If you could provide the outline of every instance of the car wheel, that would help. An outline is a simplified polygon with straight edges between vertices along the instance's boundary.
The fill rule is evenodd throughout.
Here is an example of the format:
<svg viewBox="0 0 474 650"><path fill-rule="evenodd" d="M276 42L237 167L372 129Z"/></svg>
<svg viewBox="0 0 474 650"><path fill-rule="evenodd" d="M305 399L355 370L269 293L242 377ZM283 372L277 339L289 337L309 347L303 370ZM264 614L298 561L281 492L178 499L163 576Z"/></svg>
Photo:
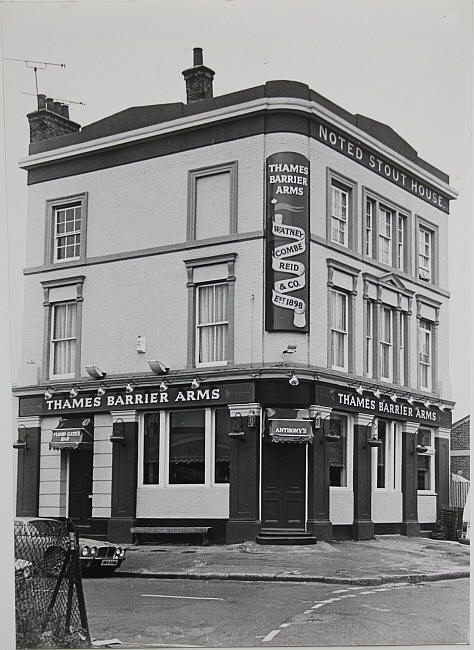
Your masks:
<svg viewBox="0 0 474 650"><path fill-rule="evenodd" d="M58 577L64 564L65 560L69 554L63 547L50 547L45 552L43 558L43 569L45 577Z"/></svg>

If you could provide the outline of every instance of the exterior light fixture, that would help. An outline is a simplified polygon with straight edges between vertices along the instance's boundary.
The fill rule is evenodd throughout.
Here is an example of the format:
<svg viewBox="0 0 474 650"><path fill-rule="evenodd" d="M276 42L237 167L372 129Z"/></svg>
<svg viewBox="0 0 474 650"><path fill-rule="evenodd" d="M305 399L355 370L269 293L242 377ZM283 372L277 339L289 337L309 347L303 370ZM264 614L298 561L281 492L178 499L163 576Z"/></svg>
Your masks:
<svg viewBox="0 0 474 650"><path fill-rule="evenodd" d="M380 447L383 441L378 438L378 421L375 417L367 427L367 445L370 447Z"/></svg>
<svg viewBox="0 0 474 650"><path fill-rule="evenodd" d="M162 392L163 392L167 391L168 387L167 383L163 380L162 380L159 386L159 390Z"/></svg>
<svg viewBox="0 0 474 650"><path fill-rule="evenodd" d="M121 424L120 429L117 433L114 433L114 431L110 437L110 441L113 443L119 443L123 442L125 438L124 431L124 422L122 418L118 418L115 422L116 426L117 425Z"/></svg>
<svg viewBox="0 0 474 650"><path fill-rule="evenodd" d="M100 385L97 390L97 395L99 396L103 396L105 393L106 392L103 386L101 385Z"/></svg>
<svg viewBox="0 0 474 650"><path fill-rule="evenodd" d="M291 354L295 353L297 348L296 344L288 344L285 350L283 350L283 354Z"/></svg>
<svg viewBox="0 0 474 650"><path fill-rule="evenodd" d="M168 373L169 368L164 365L161 361L157 360L148 360L148 363L150 368L154 373L159 375Z"/></svg>
<svg viewBox="0 0 474 650"><path fill-rule="evenodd" d="M191 383L191 387L192 389L196 389L199 388L200 384L200 380L199 382L198 378L194 378Z"/></svg>
<svg viewBox="0 0 474 650"><path fill-rule="evenodd" d="M26 450L27 448L27 438L28 436L26 427L22 424L21 423L18 427L18 436L17 440L13 443L13 448L19 450ZM20 436L20 429L24 429L23 440Z"/></svg>
<svg viewBox="0 0 474 650"><path fill-rule="evenodd" d="M53 393L50 387L47 387L44 394L45 399L49 400L50 399L52 398L53 394Z"/></svg>
<svg viewBox="0 0 474 650"><path fill-rule="evenodd" d="M247 424L249 429L250 428L254 428L256 425L256 415L254 411L252 410L248 415Z"/></svg>
<svg viewBox="0 0 474 650"><path fill-rule="evenodd" d="M411 395L410 394L407 398L407 402L411 405L413 405L415 400L414 401L414 397Z"/></svg>
<svg viewBox="0 0 474 650"><path fill-rule="evenodd" d="M321 428L321 411L320 413L319 411L315 413L314 420L314 426L315 430Z"/></svg>
<svg viewBox="0 0 474 650"><path fill-rule="evenodd" d="M299 380L297 376L296 376L294 372L292 372L289 380L289 384L292 386L298 386L299 384Z"/></svg>
<svg viewBox="0 0 474 650"><path fill-rule="evenodd" d="M398 401L398 397L395 392L394 392L390 394L390 398L393 402L397 402Z"/></svg>
<svg viewBox="0 0 474 650"><path fill-rule="evenodd" d="M432 402L429 401L431 400L425 400L423 403L426 408L430 408L432 406Z"/></svg>
<svg viewBox="0 0 474 650"><path fill-rule="evenodd" d="M94 365L90 365L92 366L86 366L86 370L87 372L92 378L97 379L101 379L105 377L107 373L98 367Z"/></svg>
<svg viewBox="0 0 474 650"><path fill-rule="evenodd" d="M126 386L125 390L127 394L128 393L132 393L134 390L134 386L130 381Z"/></svg>
<svg viewBox="0 0 474 650"><path fill-rule="evenodd" d="M228 433L229 437L234 438L242 439L245 437L245 433L242 427L242 417L240 412L236 412L233 418L233 423L232 430Z"/></svg>
<svg viewBox="0 0 474 650"><path fill-rule="evenodd" d="M374 396L378 399L379 399L381 395L381 391L378 389L377 389L373 391Z"/></svg>
<svg viewBox="0 0 474 650"><path fill-rule="evenodd" d="M71 398L75 398L78 394L78 389L77 391L76 387L72 387L74 388L71 388L70 393L69 392Z"/></svg>
<svg viewBox="0 0 474 650"><path fill-rule="evenodd" d="M447 411L447 408L441 401L438 406L439 410L443 412Z"/></svg>
<svg viewBox="0 0 474 650"><path fill-rule="evenodd" d="M364 390L361 383L355 388L355 390L359 395L363 395Z"/></svg>

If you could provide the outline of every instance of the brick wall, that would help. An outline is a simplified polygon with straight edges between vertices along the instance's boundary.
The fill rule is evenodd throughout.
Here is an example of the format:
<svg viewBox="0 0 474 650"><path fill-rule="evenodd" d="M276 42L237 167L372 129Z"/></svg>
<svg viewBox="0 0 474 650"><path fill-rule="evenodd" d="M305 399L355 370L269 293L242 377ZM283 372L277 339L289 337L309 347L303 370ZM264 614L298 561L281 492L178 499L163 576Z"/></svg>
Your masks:
<svg viewBox="0 0 474 650"><path fill-rule="evenodd" d="M470 447L470 418L466 417L454 424L452 428L451 437L451 473L460 475L469 480L470 480L470 457L469 453ZM465 454L459 453L466 450Z"/></svg>

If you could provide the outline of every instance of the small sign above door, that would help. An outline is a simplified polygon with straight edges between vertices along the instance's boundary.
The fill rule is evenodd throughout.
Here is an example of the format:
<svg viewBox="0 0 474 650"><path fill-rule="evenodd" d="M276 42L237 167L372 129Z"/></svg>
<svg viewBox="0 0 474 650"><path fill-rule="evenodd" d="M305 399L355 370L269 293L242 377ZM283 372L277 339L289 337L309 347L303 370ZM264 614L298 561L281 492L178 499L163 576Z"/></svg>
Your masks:
<svg viewBox="0 0 474 650"><path fill-rule="evenodd" d="M269 419L269 428L270 440L273 442L280 442L301 443L312 442L313 436L312 425L312 421L308 420L282 419Z"/></svg>

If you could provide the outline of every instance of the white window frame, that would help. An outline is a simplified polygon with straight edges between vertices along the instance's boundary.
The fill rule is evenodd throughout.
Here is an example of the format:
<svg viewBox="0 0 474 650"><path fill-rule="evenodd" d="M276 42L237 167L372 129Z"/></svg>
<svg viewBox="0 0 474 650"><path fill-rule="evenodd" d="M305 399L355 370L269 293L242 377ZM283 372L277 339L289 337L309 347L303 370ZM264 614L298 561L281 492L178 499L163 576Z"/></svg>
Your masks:
<svg viewBox="0 0 474 650"><path fill-rule="evenodd" d="M177 412L178 409L163 410L159 411L160 421L159 466L159 482L155 484L147 484L143 482L144 442L145 420L146 412L141 413L139 417L139 457L137 483L140 489L149 490L154 490L166 488L178 489L187 489L191 487L198 490L203 488L216 487L221 488L231 483L215 483L215 464L216 460L215 445L215 408L209 407L202 407L196 410L204 410L205 432L205 478L203 483L169 483L169 468L170 430L171 412Z"/></svg>
<svg viewBox="0 0 474 650"><path fill-rule="evenodd" d="M348 247L349 237L350 202L350 189L344 189L333 183L331 183L331 208L330 212L331 216L330 229L330 236L331 242L335 243L341 246ZM343 233L343 241L333 238L333 226L337 227L339 233ZM336 199L339 195L339 200Z"/></svg>
<svg viewBox="0 0 474 650"><path fill-rule="evenodd" d="M199 360L200 341L201 329L212 327L216 328L219 326L226 325L225 343L224 348L226 357L229 357L229 329L230 321L228 317L227 320L217 321L210 323L199 323L200 301L201 289L205 288L214 287L214 294L216 286L227 286L226 306L227 316L229 316L229 302L230 298L229 291L229 283L224 281L215 282L196 285L196 293L195 297L196 303L195 315L196 313L195 324L195 363L196 367L211 367L224 366L228 364L228 358L221 360L208 361L204 362Z"/></svg>
<svg viewBox="0 0 474 650"><path fill-rule="evenodd" d="M433 251L434 235L433 231L421 224L418 224L418 250L417 254L418 260L418 279L431 283L433 280Z"/></svg>
<svg viewBox="0 0 474 650"><path fill-rule="evenodd" d="M354 417L348 413L336 411L332 411L329 417L338 418L345 420L346 434L346 474L345 478L346 485L342 486L329 486L330 491L353 491L353 448L354 440L353 436L354 426Z"/></svg>
<svg viewBox="0 0 474 650"><path fill-rule="evenodd" d="M365 202L363 240L363 253L365 257L374 259L381 264L404 272L408 272L409 262L409 223L409 213L402 207L385 200L384 198L369 190L365 190L363 194ZM384 243L388 247L387 258L383 258Z"/></svg>
<svg viewBox="0 0 474 650"><path fill-rule="evenodd" d="M423 426L419 427L424 431L428 432L429 436L429 445L427 445L427 452L418 455L424 456L429 458L429 488L422 490L417 490L418 495L429 494L435 494L435 456L436 456L434 443L435 435L433 429L428 427ZM418 471L418 465L417 467L417 473ZM418 475L417 477L417 483L418 481Z"/></svg>
<svg viewBox="0 0 474 650"><path fill-rule="evenodd" d="M54 231L53 252L53 259L54 263L59 263L79 260L81 256L82 218L83 209L81 202L74 202L72 203L53 207L53 227ZM58 232L58 217L60 213L72 209L74 212L73 223L80 222L79 228L76 228L72 231L61 233ZM60 245L60 240L65 240L69 237L74 237L75 241L72 245L79 248L79 255L66 256L59 259L58 253L60 248L67 250L69 245L66 242L64 246ZM79 217L77 218L76 211L79 210Z"/></svg>
<svg viewBox="0 0 474 650"><path fill-rule="evenodd" d="M394 212L384 206L379 205L378 212L378 255L377 257L378 261L389 266L393 267L393 226ZM383 258L384 254L384 244L388 244L388 262Z"/></svg>
<svg viewBox="0 0 474 650"><path fill-rule="evenodd" d="M385 447L384 480L385 486L380 488L377 484L377 480L378 474L377 470L378 464L378 456L381 450L381 447L372 448L371 464L372 468L372 490L378 492L393 492L397 490L397 477L398 473L397 452L397 430L396 423L392 420L384 420L386 426Z"/></svg>
<svg viewBox="0 0 474 650"><path fill-rule="evenodd" d="M46 232L44 264L47 266L52 265L59 266L71 264L75 265L85 262L86 258L87 225L88 209L88 191L83 193L46 200ZM58 234L58 222L57 218L59 212L72 208L80 208L80 227L71 232ZM59 259L58 256L58 240L68 236L73 236L78 238L79 254Z"/></svg>
<svg viewBox="0 0 474 650"><path fill-rule="evenodd" d="M379 329L379 364L380 378L383 380L393 382L393 351L394 315L393 309L385 305L382 305L380 315L381 315ZM384 318L386 312L390 313L390 337L388 341L384 339L385 318ZM388 376L383 374L383 359L384 355L383 352L386 347L388 349L389 371Z"/></svg>
<svg viewBox="0 0 474 650"><path fill-rule="evenodd" d="M365 253L367 257L373 258L374 254L374 242L373 238L374 232L374 224L376 212L376 202L371 197L366 197L365 202L366 209L365 222Z"/></svg>
<svg viewBox="0 0 474 650"><path fill-rule="evenodd" d="M372 378L374 375L374 318L375 310L373 301L369 300L365 300L365 346L364 356L365 372L367 377Z"/></svg>
<svg viewBox="0 0 474 650"><path fill-rule="evenodd" d="M347 293L334 289L330 289L330 354L331 368L342 371L348 371L349 351L349 302ZM345 329L337 329L333 322L333 315L335 307L335 295L342 296L344 301L345 319ZM344 364L341 366L336 365L334 351L334 334L342 335L343 345L344 345L343 358Z"/></svg>
<svg viewBox="0 0 474 650"><path fill-rule="evenodd" d="M75 377L76 371L76 356L78 353L78 326L79 328L78 318L77 301L73 300L69 300L67 301L55 302L51 304L50 332L49 341L49 378L54 379L63 379ZM75 313L75 336L58 339L54 339L54 333L56 313L56 308L61 306L74 307ZM55 351L56 344L66 341L74 341L74 359L71 372L65 373L54 373Z"/></svg>
<svg viewBox="0 0 474 650"><path fill-rule="evenodd" d="M419 388L423 390L432 391L433 383L433 326L432 322L421 317L418 321L418 380ZM423 351L426 339L426 335L428 335L428 361L423 358L427 356ZM424 385L422 379L423 375L423 371L426 367L427 379L427 385ZM430 327L422 327L426 323Z"/></svg>
<svg viewBox="0 0 474 650"><path fill-rule="evenodd" d="M398 383L401 385L406 385L408 379L407 375L406 352L406 347L407 343L406 338L406 313L400 310L398 317L398 340L397 344L398 350Z"/></svg>

